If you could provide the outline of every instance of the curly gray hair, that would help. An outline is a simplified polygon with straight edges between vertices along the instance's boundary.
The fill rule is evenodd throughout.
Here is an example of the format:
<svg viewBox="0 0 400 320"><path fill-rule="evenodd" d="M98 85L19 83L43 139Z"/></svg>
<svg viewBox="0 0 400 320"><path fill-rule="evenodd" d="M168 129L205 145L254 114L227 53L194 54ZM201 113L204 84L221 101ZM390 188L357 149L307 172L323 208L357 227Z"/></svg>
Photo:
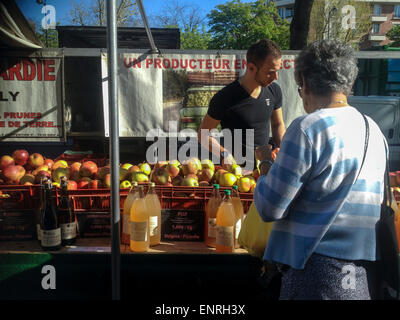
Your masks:
<svg viewBox="0 0 400 320"><path fill-rule="evenodd" d="M327 95L333 92L340 92L349 95L358 73L357 60L355 56L354 51L349 45L341 42L330 40L320 40L312 43L299 54L295 61L295 80L299 86L303 86L302 75L306 83L307 90L313 94L319 96Z"/></svg>

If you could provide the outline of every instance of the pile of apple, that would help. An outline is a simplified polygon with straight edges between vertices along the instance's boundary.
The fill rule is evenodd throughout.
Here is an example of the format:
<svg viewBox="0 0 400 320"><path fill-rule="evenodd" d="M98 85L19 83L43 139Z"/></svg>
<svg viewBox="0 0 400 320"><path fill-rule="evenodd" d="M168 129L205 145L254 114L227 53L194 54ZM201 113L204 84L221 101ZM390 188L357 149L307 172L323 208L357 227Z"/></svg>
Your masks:
<svg viewBox="0 0 400 320"><path fill-rule="evenodd" d="M236 184L240 192L252 192L255 187L257 179L260 171L256 170L251 174L246 176L242 175L242 170L240 166L236 164L228 165L223 167L214 165L211 160L208 159L201 161L197 158L192 158L181 164L178 160L162 161L157 163L152 167L147 163L142 163L138 165L134 165L127 163L120 166L120 172L121 188L129 188L134 181L139 183L153 181L156 185L173 186L186 186L190 187L205 186L209 186L216 183L223 187L230 187Z"/></svg>

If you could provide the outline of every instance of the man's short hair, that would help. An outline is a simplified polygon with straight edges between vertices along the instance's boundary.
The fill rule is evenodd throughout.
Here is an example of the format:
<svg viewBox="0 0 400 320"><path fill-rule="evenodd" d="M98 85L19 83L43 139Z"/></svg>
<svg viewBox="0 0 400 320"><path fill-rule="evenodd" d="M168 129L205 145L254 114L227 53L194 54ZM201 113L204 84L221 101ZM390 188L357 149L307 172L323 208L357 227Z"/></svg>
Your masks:
<svg viewBox="0 0 400 320"><path fill-rule="evenodd" d="M268 56L272 56L273 58L278 59L282 57L281 51L278 45L274 41L267 39L261 39L251 45L248 50L246 55L247 63L252 63L257 66L261 66L264 62Z"/></svg>

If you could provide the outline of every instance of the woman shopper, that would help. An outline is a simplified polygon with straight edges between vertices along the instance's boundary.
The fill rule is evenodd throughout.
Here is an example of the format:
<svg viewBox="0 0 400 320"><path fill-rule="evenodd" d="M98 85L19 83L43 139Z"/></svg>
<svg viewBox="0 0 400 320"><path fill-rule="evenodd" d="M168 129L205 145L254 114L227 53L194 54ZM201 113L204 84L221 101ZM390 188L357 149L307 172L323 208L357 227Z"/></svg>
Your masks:
<svg viewBox="0 0 400 320"><path fill-rule="evenodd" d="M265 260L276 263L282 274L282 283L280 299L301 299L368 300L373 298L373 288L374 262L376 258L376 235L375 226L380 217L380 209L383 198L384 174L386 163L385 138L378 126L373 120L367 117L369 128L368 148L363 162L366 137L366 125L362 114L346 102L358 73L357 62L351 47L338 41L323 40L313 43L299 54L296 60L295 76L307 115L295 119L286 131L276 160L273 164L269 147L260 147L256 152L260 165L261 174L254 195L254 202L263 221L275 221L264 256Z"/></svg>

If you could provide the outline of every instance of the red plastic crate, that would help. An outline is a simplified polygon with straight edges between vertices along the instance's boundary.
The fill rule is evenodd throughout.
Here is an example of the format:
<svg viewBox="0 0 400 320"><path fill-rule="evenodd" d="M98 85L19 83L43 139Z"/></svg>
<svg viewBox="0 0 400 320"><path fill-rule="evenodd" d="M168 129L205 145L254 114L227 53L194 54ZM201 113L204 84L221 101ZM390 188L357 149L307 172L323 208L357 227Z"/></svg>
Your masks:
<svg viewBox="0 0 400 320"><path fill-rule="evenodd" d="M38 208L39 204L39 199L40 185L31 185L27 186L23 185L0 185L0 189L3 195L9 195L9 197L0 197L0 210L15 210L34 209Z"/></svg>

